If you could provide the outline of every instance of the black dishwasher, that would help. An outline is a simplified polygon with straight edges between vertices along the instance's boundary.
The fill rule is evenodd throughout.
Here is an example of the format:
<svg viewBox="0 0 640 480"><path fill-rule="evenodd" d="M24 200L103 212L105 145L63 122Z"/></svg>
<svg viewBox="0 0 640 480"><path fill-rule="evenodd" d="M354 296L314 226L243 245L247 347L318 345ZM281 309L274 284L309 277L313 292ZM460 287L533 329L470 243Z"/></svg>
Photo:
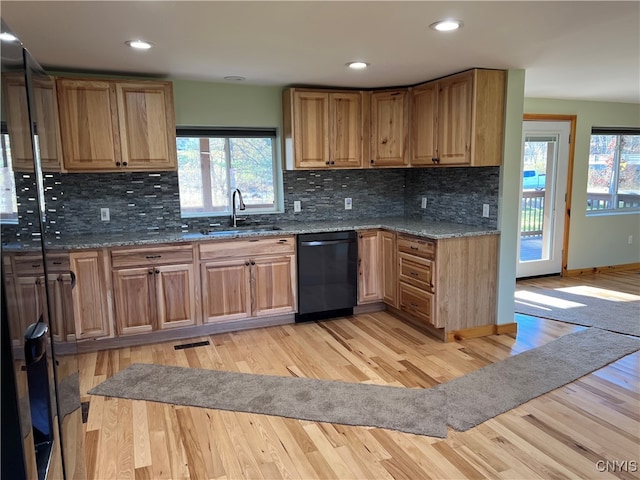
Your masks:
<svg viewBox="0 0 640 480"><path fill-rule="evenodd" d="M355 231L333 232L309 234L302 234L297 236L298 282L298 312L295 317L296 322L323 319L352 314L357 300L357 236Z"/></svg>

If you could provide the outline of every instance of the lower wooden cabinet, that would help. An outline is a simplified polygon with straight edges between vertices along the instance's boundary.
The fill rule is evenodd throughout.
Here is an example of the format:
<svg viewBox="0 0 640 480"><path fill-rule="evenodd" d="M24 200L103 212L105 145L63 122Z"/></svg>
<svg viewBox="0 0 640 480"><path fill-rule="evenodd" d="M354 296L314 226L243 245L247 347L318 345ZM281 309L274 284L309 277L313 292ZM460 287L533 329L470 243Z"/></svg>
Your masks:
<svg viewBox="0 0 640 480"><path fill-rule="evenodd" d="M390 306L398 308L398 286L396 233L383 230L380 233L380 243L382 259L381 263L382 293L383 301Z"/></svg>
<svg viewBox="0 0 640 480"><path fill-rule="evenodd" d="M76 280L75 286L72 290L73 307L75 326L75 334L77 339L104 337L111 335L109 311L107 304L107 292L105 266L105 252L101 250L85 250L70 253L70 269L74 273Z"/></svg>
<svg viewBox="0 0 640 480"><path fill-rule="evenodd" d="M230 242L209 243L200 245L203 321L207 323L230 321L253 317L294 313L297 307L296 292L295 244L294 237L272 237L255 240L237 240Z"/></svg>
<svg viewBox="0 0 640 480"><path fill-rule="evenodd" d="M136 334L169 328L193 325L196 323L196 297L192 245L144 249L112 249L111 253L116 333L120 335ZM169 261L188 261L189 263L166 264Z"/></svg>
<svg viewBox="0 0 640 480"><path fill-rule="evenodd" d="M380 230L364 230L358 232L358 305L363 304L381 301L383 297L381 269L382 261L381 262Z"/></svg>
<svg viewBox="0 0 640 480"><path fill-rule="evenodd" d="M445 338L457 332L495 324L496 316L497 261L499 236L493 235L458 237L432 240L399 233L397 240L398 309L420 321L442 330Z"/></svg>

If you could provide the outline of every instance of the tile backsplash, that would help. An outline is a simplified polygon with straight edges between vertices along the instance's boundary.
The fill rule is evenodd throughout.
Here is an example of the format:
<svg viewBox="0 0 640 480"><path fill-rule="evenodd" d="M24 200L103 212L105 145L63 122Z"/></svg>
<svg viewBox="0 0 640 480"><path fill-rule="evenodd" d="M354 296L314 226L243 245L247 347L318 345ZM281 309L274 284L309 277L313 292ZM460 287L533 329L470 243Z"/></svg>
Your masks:
<svg viewBox="0 0 640 480"><path fill-rule="evenodd" d="M496 228L500 167L453 168L287 171L283 172L284 213L249 216L250 223L272 224L329 219L351 219L387 216L407 216ZM49 235L61 236L123 232L197 231L214 223L229 224L229 217L181 218L180 210L177 172L139 173L75 174L48 173L44 175L46 214L46 228ZM34 217L25 211L16 230L26 236ZM110 221L100 221L100 208L110 208ZM31 191L27 189L23 203L32 211ZM490 218L482 218L482 203L490 204ZM352 198L353 210L344 210L344 198ZM296 200L301 201L302 211L295 214L293 206ZM420 209L420 203L423 196L427 197L427 209Z"/></svg>

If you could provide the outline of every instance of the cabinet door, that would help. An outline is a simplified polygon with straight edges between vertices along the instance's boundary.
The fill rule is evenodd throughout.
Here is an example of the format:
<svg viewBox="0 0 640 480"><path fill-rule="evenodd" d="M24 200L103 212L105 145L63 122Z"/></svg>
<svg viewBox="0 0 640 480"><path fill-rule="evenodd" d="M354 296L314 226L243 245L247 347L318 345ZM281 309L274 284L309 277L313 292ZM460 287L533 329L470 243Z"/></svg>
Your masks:
<svg viewBox="0 0 640 480"><path fill-rule="evenodd" d="M294 144L295 168L326 168L329 164L329 95L325 92L305 92L295 91L293 100L294 130Z"/></svg>
<svg viewBox="0 0 640 480"><path fill-rule="evenodd" d="M58 109L55 83L52 78L39 76L33 79L33 106L35 113L38 138L38 145L42 169L45 172L55 172L61 170L62 156L58 114Z"/></svg>
<svg viewBox="0 0 640 480"><path fill-rule="evenodd" d="M57 88L64 167L70 172L113 171L119 166L121 160L120 153L115 88L113 81L58 79L56 83Z"/></svg>
<svg viewBox="0 0 640 480"><path fill-rule="evenodd" d="M285 256L257 258L251 261L252 291L252 315L257 316L290 313L296 310L295 292L295 268L294 255Z"/></svg>
<svg viewBox="0 0 640 480"><path fill-rule="evenodd" d="M194 325L196 320L194 269L193 264L181 265L160 266L155 268L155 289L157 310L158 328L161 329L181 326Z"/></svg>
<svg viewBox="0 0 640 480"><path fill-rule="evenodd" d="M384 166L406 166L408 162L408 150L407 145L409 116L408 95L408 90L394 90L396 91L374 92L371 96L371 157L370 164L375 167Z"/></svg>
<svg viewBox="0 0 640 480"><path fill-rule="evenodd" d="M168 82L117 82L116 87L122 159L122 166L128 170L173 170L177 168L175 133L175 116L173 106L172 84Z"/></svg>
<svg viewBox="0 0 640 480"><path fill-rule="evenodd" d="M360 92L354 93L329 93L330 146L330 166L337 167L358 168L362 166L362 119L362 97Z"/></svg>
<svg viewBox="0 0 640 480"><path fill-rule="evenodd" d="M156 316L154 274L154 268L142 267L140 268L121 269L113 271L113 279L115 314L117 333L121 335L149 332L154 329L154 320Z"/></svg>
<svg viewBox="0 0 640 480"><path fill-rule="evenodd" d="M201 265L202 298L203 308L203 318L205 322L215 322L246 318L251 316L250 275L250 264L248 260L234 260L236 261L208 263Z"/></svg>
<svg viewBox="0 0 640 480"><path fill-rule="evenodd" d="M383 301L387 304L397 308L397 291L398 287L397 268L397 258L396 235L394 232L382 231L380 234L380 239L382 259L381 266L382 267L381 276L383 295Z"/></svg>
<svg viewBox="0 0 640 480"><path fill-rule="evenodd" d="M368 303L378 301L382 299L382 291L380 271L381 261L381 253L378 230L366 230L358 233L358 304Z"/></svg>
<svg viewBox="0 0 640 480"><path fill-rule="evenodd" d="M31 139L30 121L24 77L22 74L7 73L2 75L3 99L4 103L3 107L8 133L10 140L12 166L14 171L34 171L33 153Z"/></svg>
<svg viewBox="0 0 640 480"><path fill-rule="evenodd" d="M76 285L72 291L76 338L80 339L107 336L109 335L109 318L106 300L106 292L103 262L103 255L101 251L84 251L70 254L71 270L76 274Z"/></svg>
<svg viewBox="0 0 640 480"><path fill-rule="evenodd" d="M41 319L48 323L48 318L44 316L47 310L43 308L46 302L44 286L44 277L40 276L31 276L27 277L17 277L16 290L16 294L20 319L19 333L21 345L24 341L23 335L28 326L39 321Z"/></svg>
<svg viewBox="0 0 640 480"><path fill-rule="evenodd" d="M417 87L412 90L412 124L411 165L431 165L435 163L434 160L438 155L436 144L437 130L437 111L438 85L434 82Z"/></svg>
<svg viewBox="0 0 640 480"><path fill-rule="evenodd" d="M438 104L438 139L437 143L439 164L469 164L471 148L471 130L473 109L472 105L473 97L473 71L463 74L439 81Z"/></svg>

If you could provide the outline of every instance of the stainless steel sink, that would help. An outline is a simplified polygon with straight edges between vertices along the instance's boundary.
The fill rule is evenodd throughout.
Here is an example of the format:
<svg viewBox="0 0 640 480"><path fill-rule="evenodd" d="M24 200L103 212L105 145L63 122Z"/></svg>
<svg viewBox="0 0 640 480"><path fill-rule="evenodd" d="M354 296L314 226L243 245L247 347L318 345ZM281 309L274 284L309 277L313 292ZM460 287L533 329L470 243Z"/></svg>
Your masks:
<svg viewBox="0 0 640 480"><path fill-rule="evenodd" d="M202 230L201 233L208 236L215 237L220 237L242 235L248 235L266 233L276 231L280 231L282 228L275 226L268 226L264 227L252 227L240 228L224 230Z"/></svg>

